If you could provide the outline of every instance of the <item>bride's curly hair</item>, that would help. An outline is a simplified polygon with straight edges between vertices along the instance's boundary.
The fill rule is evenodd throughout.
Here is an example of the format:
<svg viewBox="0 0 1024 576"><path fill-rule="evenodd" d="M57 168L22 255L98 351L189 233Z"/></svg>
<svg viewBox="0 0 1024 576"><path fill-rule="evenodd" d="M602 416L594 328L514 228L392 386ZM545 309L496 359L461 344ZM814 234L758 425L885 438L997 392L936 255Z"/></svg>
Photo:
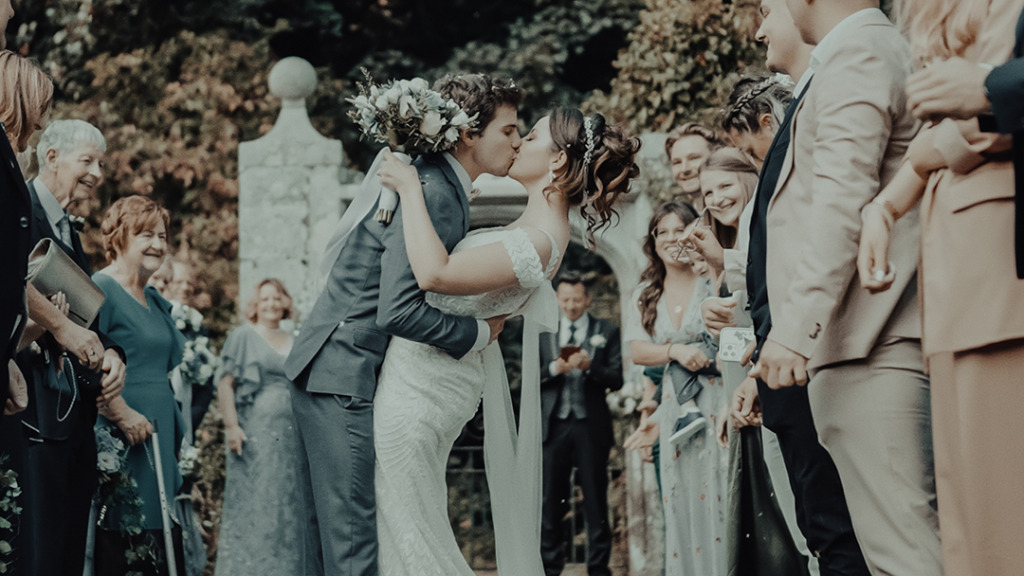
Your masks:
<svg viewBox="0 0 1024 576"><path fill-rule="evenodd" d="M584 117L580 109L559 107L552 110L549 117L551 135L555 150L567 152L567 161L562 170L554 173L552 183L545 189L549 193L558 193L567 197L570 206L580 206L580 213L587 222L587 233L592 237L595 232L608 224L616 213L614 206L619 197L629 191L630 181L639 176L639 167L634 160L642 144L639 139L626 133L620 125L609 125L601 114L593 114L588 117L590 128L590 147Z"/></svg>

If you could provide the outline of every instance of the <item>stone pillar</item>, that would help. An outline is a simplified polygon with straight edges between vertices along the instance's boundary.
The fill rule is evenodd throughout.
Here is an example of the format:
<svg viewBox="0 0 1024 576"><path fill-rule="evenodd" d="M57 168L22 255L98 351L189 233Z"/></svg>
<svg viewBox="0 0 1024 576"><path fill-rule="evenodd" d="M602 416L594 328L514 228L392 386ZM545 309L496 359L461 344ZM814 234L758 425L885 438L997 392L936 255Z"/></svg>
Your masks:
<svg viewBox="0 0 1024 576"><path fill-rule="evenodd" d="M316 73L311 65L301 58L289 57L277 62L269 76L270 92L282 100L282 108L273 129L258 140L241 143L239 147L239 304L240 310L248 300L256 283L267 276L282 280L292 295L299 320L310 311L318 294L314 285L320 255L344 209L355 193L355 186L344 184L355 179L345 167L341 141L322 136L311 125L304 100L313 93L317 83Z"/></svg>

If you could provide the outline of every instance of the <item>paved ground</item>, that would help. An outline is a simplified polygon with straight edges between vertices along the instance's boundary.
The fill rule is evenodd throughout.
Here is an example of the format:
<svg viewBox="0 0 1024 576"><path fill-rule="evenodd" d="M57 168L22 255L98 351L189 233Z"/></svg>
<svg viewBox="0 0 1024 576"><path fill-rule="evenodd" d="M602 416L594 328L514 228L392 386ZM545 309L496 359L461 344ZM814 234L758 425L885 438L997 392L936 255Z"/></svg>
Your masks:
<svg viewBox="0 0 1024 576"><path fill-rule="evenodd" d="M562 576L587 576L586 564L568 564L562 573ZM496 576L496 571L476 571L477 576Z"/></svg>

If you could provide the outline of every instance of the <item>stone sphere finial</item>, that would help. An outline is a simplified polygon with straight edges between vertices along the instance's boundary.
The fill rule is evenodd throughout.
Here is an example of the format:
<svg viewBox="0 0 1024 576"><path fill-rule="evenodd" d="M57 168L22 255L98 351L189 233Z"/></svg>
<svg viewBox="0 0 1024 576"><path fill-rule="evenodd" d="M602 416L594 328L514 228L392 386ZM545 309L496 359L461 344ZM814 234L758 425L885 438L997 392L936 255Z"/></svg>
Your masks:
<svg viewBox="0 0 1024 576"><path fill-rule="evenodd" d="M316 73L312 65L304 59L297 57L286 57L275 64L269 75L269 86L271 93L285 101L293 100L303 100L312 94L316 87L317 81Z"/></svg>

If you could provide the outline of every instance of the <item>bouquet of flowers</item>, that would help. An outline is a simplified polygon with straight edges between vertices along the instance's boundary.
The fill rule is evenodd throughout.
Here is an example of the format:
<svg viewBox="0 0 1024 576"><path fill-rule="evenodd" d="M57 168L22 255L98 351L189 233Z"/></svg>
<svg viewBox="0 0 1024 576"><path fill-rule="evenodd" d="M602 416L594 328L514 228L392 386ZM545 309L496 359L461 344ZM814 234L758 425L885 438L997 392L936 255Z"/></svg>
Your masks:
<svg viewBox="0 0 1024 576"><path fill-rule="evenodd" d="M199 453L198 449L194 446L183 442L180 449L178 464L179 472L183 478L191 478L196 469L196 465L198 461Z"/></svg>
<svg viewBox="0 0 1024 576"><path fill-rule="evenodd" d="M171 311L171 315L177 328L182 332L186 340L180 370L183 383L188 386L198 385L203 386L210 382L218 365L219 359L212 351L209 346L209 339L202 324L203 316L196 310L186 305L174 304Z"/></svg>
<svg viewBox="0 0 1024 576"><path fill-rule="evenodd" d="M382 85L375 82L364 68L366 83L358 83L359 95L346 100L354 106L347 114L361 128L362 136L387 145L398 155L409 162L409 155L450 151L458 141L461 130L475 128L477 115L470 116L456 103L430 88L426 80L419 78L408 80L392 80ZM390 223L398 200L396 192L384 188L375 217L378 222Z"/></svg>
<svg viewBox="0 0 1024 576"><path fill-rule="evenodd" d="M121 514L118 526L120 533L127 538L129 544L124 554L129 565L139 562L147 562L156 567L158 559L149 538L143 535L143 525L145 518L142 512L142 501L138 493L138 485L127 466L127 459L129 448L124 441L114 435L114 429L101 424L94 429L97 447L97 469L99 473L99 485L96 497L99 514L97 523L102 526L109 511L115 509Z"/></svg>

